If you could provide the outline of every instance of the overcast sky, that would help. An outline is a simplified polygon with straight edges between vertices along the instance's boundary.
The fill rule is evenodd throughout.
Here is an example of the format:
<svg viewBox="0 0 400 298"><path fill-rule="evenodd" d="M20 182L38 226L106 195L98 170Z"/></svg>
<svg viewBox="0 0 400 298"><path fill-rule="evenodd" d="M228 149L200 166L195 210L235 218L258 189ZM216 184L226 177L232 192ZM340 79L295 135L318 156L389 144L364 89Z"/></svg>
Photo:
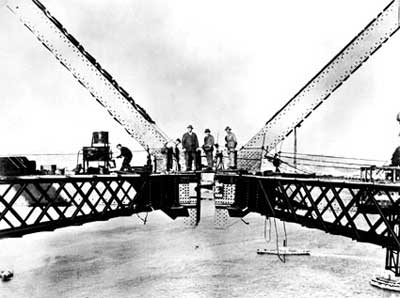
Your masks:
<svg viewBox="0 0 400 298"><path fill-rule="evenodd" d="M180 0L67 0L42 0L49 10L147 111L162 129L172 138L180 137L190 123L201 137L205 128L210 128L214 135L222 139L224 126L231 125L242 145L325 64L388 4L389 0L284 1ZM9 11L3 8L0 12L0 134L1 138L0 155L20 153L48 153L75 152L90 143L92 131L105 130L110 132L112 144L122 143L134 148L140 148L90 95ZM370 158L389 159L394 148L399 142L400 127L394 119L400 110L399 92L400 38L399 32L318 109L303 125L299 131L299 152ZM291 151L293 140L288 139L282 147Z"/></svg>

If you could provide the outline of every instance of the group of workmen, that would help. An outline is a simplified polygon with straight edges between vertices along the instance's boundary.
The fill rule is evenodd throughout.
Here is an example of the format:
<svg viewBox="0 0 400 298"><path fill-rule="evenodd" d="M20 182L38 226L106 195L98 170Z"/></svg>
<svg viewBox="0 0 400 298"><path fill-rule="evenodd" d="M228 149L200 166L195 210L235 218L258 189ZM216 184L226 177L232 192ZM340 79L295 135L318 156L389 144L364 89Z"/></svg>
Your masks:
<svg viewBox="0 0 400 298"><path fill-rule="evenodd" d="M182 139L177 139L174 141L170 141L166 143L162 151L166 156L166 171L170 171L173 170L173 161L175 158L176 168L177 171L181 171L180 158L181 149L184 154L185 160L185 171L202 170L202 165L201 161L202 157L202 151L203 149L207 162L207 170L219 170L224 169L223 154L215 140L214 136L211 133L210 129L206 128L204 132L205 135L203 145L200 147L199 141L197 136L193 129L193 125L187 125L187 132L183 134ZM229 169L236 169L236 154L237 140L235 135L229 126L225 128L226 133L225 140L225 146L228 152L229 160Z"/></svg>
<svg viewBox="0 0 400 298"><path fill-rule="evenodd" d="M206 128L204 132L204 142L201 148L197 136L193 129L193 125L187 125L187 132L183 134L182 139L171 140L165 143L161 151L166 157L166 171L168 172L173 170L173 164L175 159L176 171L181 171L180 157L181 151L184 153L185 161L185 171L202 170L202 165L201 161L202 157L202 151L203 149L207 162L207 170L220 170L224 169L223 152L215 141L214 137L211 133L210 129ZM228 169L236 169L237 165L237 153L236 149L237 145L237 139L231 128L228 125L225 129L226 133L225 140L225 145L228 155L229 160L228 165ZM120 171L131 170L130 163L132 158L132 154L130 150L118 143L117 147L121 154L116 158L124 158Z"/></svg>

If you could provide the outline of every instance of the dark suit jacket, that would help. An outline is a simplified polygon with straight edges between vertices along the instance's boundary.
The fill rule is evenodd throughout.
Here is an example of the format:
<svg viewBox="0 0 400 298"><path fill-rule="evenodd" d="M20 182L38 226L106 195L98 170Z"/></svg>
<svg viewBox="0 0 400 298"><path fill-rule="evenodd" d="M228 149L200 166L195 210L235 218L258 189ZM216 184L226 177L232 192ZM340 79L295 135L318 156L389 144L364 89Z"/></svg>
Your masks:
<svg viewBox="0 0 400 298"><path fill-rule="evenodd" d="M191 134L187 133L184 134L182 138L182 144L183 148L187 150L189 152L194 152L199 146L199 144L198 139L196 134L192 132Z"/></svg>

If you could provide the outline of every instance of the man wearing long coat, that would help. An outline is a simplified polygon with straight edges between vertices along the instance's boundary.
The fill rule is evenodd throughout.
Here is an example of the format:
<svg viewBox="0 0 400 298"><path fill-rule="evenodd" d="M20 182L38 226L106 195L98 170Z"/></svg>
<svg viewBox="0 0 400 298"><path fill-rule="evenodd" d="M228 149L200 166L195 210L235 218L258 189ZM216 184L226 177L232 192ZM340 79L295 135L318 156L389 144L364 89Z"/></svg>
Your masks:
<svg viewBox="0 0 400 298"><path fill-rule="evenodd" d="M187 129L188 131L183 135L182 140L182 145L185 155L186 171L191 171L192 169L192 163L196 164L196 152L199 147L199 144L197 136L193 131L193 127L192 125L188 125Z"/></svg>

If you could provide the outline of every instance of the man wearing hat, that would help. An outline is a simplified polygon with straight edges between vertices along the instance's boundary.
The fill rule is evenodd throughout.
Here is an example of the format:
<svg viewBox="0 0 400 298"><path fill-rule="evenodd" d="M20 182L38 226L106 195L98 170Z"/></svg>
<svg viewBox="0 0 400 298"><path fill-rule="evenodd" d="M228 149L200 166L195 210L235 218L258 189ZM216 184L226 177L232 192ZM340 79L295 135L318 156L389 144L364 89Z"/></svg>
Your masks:
<svg viewBox="0 0 400 298"><path fill-rule="evenodd" d="M225 129L226 133L225 139L226 143L225 146L227 149L229 157L229 168L234 169L236 168L236 152L237 140L235 134L232 132L230 127L228 125Z"/></svg>
<svg viewBox="0 0 400 298"><path fill-rule="evenodd" d="M199 145L198 139L196 134L191 130L193 130L193 126L192 125L188 125L187 129L188 131L183 135L182 140L182 145L185 155L186 171L191 171L192 169L192 163L196 164L196 150L198 149Z"/></svg>
<svg viewBox="0 0 400 298"><path fill-rule="evenodd" d="M202 147L206 155L208 170L212 170L213 166L213 160L214 142L214 138L211 134L210 129L206 128L205 131L204 143Z"/></svg>

